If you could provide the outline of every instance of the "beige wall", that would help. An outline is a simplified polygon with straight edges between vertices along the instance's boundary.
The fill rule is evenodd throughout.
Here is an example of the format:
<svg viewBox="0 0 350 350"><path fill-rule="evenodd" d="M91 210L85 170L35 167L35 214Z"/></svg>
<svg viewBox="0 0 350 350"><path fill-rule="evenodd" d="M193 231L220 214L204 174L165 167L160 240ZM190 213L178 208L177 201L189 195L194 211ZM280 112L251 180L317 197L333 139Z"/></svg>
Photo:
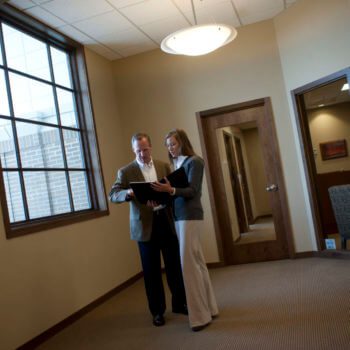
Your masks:
<svg viewBox="0 0 350 350"><path fill-rule="evenodd" d="M350 171L350 119L349 115L350 107L350 103L343 103L343 104L320 108L308 111L309 125L313 148L317 152L315 158L317 173L325 173L339 171ZM348 152L348 156L346 157L327 160L322 160L320 148L320 143L322 143L337 140L342 140L342 138L346 140Z"/></svg>
<svg viewBox="0 0 350 350"><path fill-rule="evenodd" d="M17 238L6 241L2 218L0 218L0 274L1 278L0 299L0 349L13 349L36 336L128 279L141 270L136 245L129 239L127 206L111 206L109 216ZM108 61L87 50L87 59L95 117L103 168L108 191L116 170L125 160L124 152L121 147L122 143L122 129L117 110L112 73L112 64Z"/></svg>
<svg viewBox="0 0 350 350"><path fill-rule="evenodd" d="M276 122L281 141L290 145L282 148L282 157L288 170L285 174L287 182L290 207L293 225L295 242L297 251L316 249L315 233L310 208L308 193L305 180L305 171L302 160L298 134L296 127L294 111L290 92L294 89L350 66L350 42L349 38L350 28L350 0L299 0L286 11L277 16L274 20L284 79L291 119L286 128ZM299 225L294 226L297 220Z"/></svg>

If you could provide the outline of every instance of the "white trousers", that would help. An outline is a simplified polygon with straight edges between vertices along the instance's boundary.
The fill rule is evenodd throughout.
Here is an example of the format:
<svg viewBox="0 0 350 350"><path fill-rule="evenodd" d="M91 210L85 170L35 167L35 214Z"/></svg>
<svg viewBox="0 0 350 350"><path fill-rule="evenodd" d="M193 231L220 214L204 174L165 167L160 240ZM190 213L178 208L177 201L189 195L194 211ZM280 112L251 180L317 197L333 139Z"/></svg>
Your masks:
<svg viewBox="0 0 350 350"><path fill-rule="evenodd" d="M218 315L218 309L210 278L200 243L200 234L203 230L203 220L191 220L189 221L176 221L175 223L179 244L182 269L185 287L188 311L189 311L189 321L191 328L209 323L212 319L212 316Z"/></svg>

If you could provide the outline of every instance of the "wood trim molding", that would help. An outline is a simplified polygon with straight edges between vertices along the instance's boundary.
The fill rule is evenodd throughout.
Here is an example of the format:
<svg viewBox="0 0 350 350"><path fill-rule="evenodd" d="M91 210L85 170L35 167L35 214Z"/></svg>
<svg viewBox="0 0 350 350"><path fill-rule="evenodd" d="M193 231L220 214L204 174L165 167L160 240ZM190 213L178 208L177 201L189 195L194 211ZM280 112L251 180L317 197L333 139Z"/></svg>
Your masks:
<svg viewBox="0 0 350 350"><path fill-rule="evenodd" d="M325 250L321 251L309 251L297 253L295 253L294 258L297 259L307 258L311 257L330 258L335 258L349 260L350 256L349 251L331 250Z"/></svg>
<svg viewBox="0 0 350 350"><path fill-rule="evenodd" d="M295 259L299 259L306 258L315 257L317 252L315 251L305 251L307 252L303 252L295 253L293 258Z"/></svg>
<svg viewBox="0 0 350 350"><path fill-rule="evenodd" d="M219 268L227 266L224 262L210 262L212 263L207 263L207 265L208 269L212 269Z"/></svg>
<svg viewBox="0 0 350 350"><path fill-rule="evenodd" d="M309 198L309 204L311 208L312 217L316 232L316 237L317 247L320 251L325 249L325 246L322 233L321 214L317 199L316 176L316 170L314 160L313 150L308 122L306 114L306 108L303 98L303 94L313 89L330 83L343 77L347 77L347 80L350 81L350 67L348 67L339 71L327 76L295 89L291 91L291 96L295 117L298 135L300 140L300 145L305 173L305 177ZM348 254L345 251L344 254Z"/></svg>
<svg viewBox="0 0 350 350"><path fill-rule="evenodd" d="M123 290L130 286L142 277L144 273L140 272L134 276L105 294L74 313L55 325L51 327L45 331L29 341L17 348L17 350L30 350L34 349L61 331L75 322L88 313L108 300Z"/></svg>

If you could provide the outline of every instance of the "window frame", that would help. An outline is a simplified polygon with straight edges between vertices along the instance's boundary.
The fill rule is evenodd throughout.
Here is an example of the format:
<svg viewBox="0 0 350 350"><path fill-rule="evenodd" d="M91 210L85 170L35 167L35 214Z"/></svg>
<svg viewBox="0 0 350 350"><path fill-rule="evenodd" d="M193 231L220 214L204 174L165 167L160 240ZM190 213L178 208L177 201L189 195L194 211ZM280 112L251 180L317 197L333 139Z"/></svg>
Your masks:
<svg viewBox="0 0 350 350"><path fill-rule="evenodd" d="M99 149L97 135L95 129L95 123L92 103L90 93L90 89L85 59L84 46L70 38L39 21L27 15L8 4L0 6L0 21L13 27L46 43L64 51L68 54L71 68L72 89L76 92L75 97L81 140L86 171L86 176L89 190L91 205L90 209L50 216L18 222L11 223L8 210L2 167L0 166L0 199L6 236L8 239L32 233L50 229L83 221L97 218L102 216L109 215L109 211L101 163L99 153ZM0 38L2 47L4 45L3 38ZM18 139L16 134L16 141L18 144Z"/></svg>

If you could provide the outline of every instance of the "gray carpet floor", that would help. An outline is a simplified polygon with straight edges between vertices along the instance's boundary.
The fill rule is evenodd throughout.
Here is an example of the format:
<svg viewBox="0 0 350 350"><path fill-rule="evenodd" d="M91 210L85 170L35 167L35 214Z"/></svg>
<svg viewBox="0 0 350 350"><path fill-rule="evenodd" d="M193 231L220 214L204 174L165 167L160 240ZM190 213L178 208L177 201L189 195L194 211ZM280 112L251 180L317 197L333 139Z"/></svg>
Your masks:
<svg viewBox="0 0 350 350"><path fill-rule="evenodd" d="M194 333L190 330L186 316L173 314L169 310L166 314L166 325L158 328L153 326L147 309L143 281L139 281L112 298L40 346L41 350L71 349L78 350L127 350L183 350L187 349L196 350L266 350L331 350L350 350L350 260L318 258L288 260L233 266L210 270L211 275L221 314L203 331Z"/></svg>

